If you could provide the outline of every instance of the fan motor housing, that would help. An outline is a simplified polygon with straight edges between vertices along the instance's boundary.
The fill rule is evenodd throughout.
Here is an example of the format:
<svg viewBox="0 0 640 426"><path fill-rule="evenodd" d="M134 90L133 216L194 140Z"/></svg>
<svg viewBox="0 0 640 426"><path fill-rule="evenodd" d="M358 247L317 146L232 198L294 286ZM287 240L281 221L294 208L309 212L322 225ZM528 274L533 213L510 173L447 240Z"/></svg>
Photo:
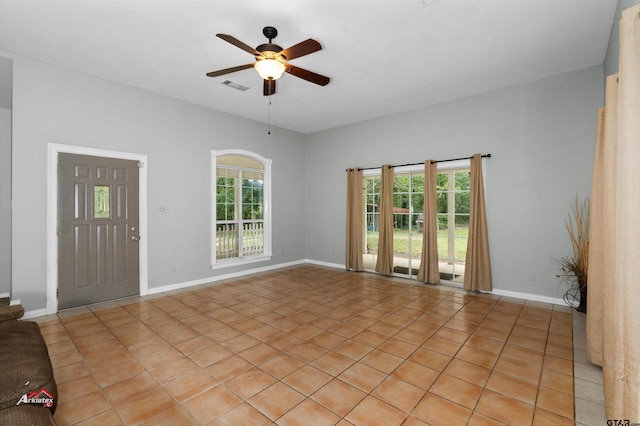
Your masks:
<svg viewBox="0 0 640 426"><path fill-rule="evenodd" d="M278 45L270 43L266 43L266 44L259 45L256 49L259 53L270 52L279 53L284 49Z"/></svg>

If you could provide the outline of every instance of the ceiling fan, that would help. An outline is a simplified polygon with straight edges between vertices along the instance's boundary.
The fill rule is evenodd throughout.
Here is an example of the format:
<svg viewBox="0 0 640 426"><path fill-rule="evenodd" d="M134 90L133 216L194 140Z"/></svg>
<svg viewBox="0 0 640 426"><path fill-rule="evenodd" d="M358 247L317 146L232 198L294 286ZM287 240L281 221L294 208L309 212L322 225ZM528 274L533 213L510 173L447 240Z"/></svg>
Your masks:
<svg viewBox="0 0 640 426"><path fill-rule="evenodd" d="M224 34L216 34L216 36L255 56L257 62L210 72L205 75L215 77L254 67L263 79L263 96L270 96L276 92L276 81L285 72L313 83L324 86L330 82L330 78L289 64L290 60L313 53L322 49L320 43L311 38L285 49L271 42L278 34L276 27L266 26L263 30L263 34L270 41L253 48L230 35Z"/></svg>

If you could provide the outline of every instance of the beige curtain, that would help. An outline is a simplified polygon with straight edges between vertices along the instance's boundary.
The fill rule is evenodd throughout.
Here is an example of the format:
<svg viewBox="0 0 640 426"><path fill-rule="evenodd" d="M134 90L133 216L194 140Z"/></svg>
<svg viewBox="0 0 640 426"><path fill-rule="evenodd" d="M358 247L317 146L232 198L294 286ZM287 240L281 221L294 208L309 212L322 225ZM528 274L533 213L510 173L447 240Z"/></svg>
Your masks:
<svg viewBox="0 0 640 426"><path fill-rule="evenodd" d="M346 235L346 258L345 262L347 270L360 271L364 271L363 264L363 195L362 191L363 181L363 172L359 169L347 169L347 190Z"/></svg>
<svg viewBox="0 0 640 426"><path fill-rule="evenodd" d="M470 173L470 216L469 233L465 265L464 288L468 290L479 291L492 291L492 285L491 271L485 207L483 179L482 172L482 158L481 154L476 154L471 158Z"/></svg>
<svg viewBox="0 0 640 426"><path fill-rule="evenodd" d="M614 270L613 257L606 255L615 251L615 220L615 210L616 174L612 172L616 169L617 113L618 85L618 74L607 77L605 99L606 108L600 108L598 112L598 119L596 149L594 163L590 208L589 263L588 275L588 290L590 298L587 299L587 357L593 363L602 365L603 361L603 300L605 296L606 281L613 277Z"/></svg>
<svg viewBox="0 0 640 426"><path fill-rule="evenodd" d="M420 281L433 284L440 283L440 278L438 262L437 241L437 231L436 192L437 164L428 159L425 163L423 215L423 236L421 262L417 278Z"/></svg>
<svg viewBox="0 0 640 426"><path fill-rule="evenodd" d="M605 277L600 284L600 298L589 296L588 319L590 326L589 353L597 357L597 346L601 345L606 410L608 419L624 419L634 423L640 422L640 262L638 258L640 251L640 223L638 216L640 209L640 193L638 187L640 177L640 4L623 11L620 26L620 59L617 106L613 108L607 102L605 116L605 141L612 144L616 159L614 168L602 171L604 175L615 174L614 215L604 219L614 222L614 232L603 236L602 248L606 249L604 265L595 266L595 274L598 279L598 267L608 272L607 266L612 264L611 275ZM607 133L609 120L617 120L617 129L615 137ZM601 329L597 330L593 315L602 315ZM592 291L591 274L593 270L590 264L589 277L589 293ZM604 209L601 196L598 207ZM602 159L596 159L594 166L600 161L607 165ZM617 119L612 111L617 108ZM595 338L600 335L602 339L601 343Z"/></svg>
<svg viewBox="0 0 640 426"><path fill-rule="evenodd" d="M388 275L392 275L393 271L393 188L394 174L393 167L389 165L382 166L381 181L380 208L380 223L378 247L378 251L375 271L381 274Z"/></svg>

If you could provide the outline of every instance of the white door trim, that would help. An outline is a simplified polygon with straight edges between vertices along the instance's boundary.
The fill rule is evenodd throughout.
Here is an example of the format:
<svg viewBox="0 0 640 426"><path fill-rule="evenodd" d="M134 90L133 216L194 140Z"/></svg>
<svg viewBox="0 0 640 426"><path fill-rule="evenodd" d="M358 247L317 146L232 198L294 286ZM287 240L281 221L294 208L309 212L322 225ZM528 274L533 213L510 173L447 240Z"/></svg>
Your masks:
<svg viewBox="0 0 640 426"><path fill-rule="evenodd" d="M132 160L138 161L142 165L139 169L139 227L141 238L139 242L139 292L141 296L148 295L148 267L147 196L147 172L148 166L147 155L106 150L86 147L48 143L47 197L47 299L46 314L55 314L58 310L57 292L58 286L58 240L57 231L58 209L57 201L58 185L57 171L58 167L58 153L65 153Z"/></svg>

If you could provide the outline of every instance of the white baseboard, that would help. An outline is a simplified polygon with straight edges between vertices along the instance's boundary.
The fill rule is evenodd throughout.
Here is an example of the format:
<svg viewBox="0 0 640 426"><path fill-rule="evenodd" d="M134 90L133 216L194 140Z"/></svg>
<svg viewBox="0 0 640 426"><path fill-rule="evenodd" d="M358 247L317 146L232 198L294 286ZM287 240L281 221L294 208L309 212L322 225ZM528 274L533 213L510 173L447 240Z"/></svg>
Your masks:
<svg viewBox="0 0 640 426"><path fill-rule="evenodd" d="M516 292L494 288L490 294L495 294L501 296L510 297L552 304L566 306L570 306L561 298L557 298L529 293Z"/></svg>
<svg viewBox="0 0 640 426"><path fill-rule="evenodd" d="M338 264L321 261L317 261L312 259L304 259L304 263L315 264L313 265L324 266L339 269L345 270L346 266L343 264Z"/></svg>
<svg viewBox="0 0 640 426"><path fill-rule="evenodd" d="M32 311L26 311L21 319L27 319L45 316L47 315L47 311L46 308L42 308L44 309L30 310Z"/></svg>
<svg viewBox="0 0 640 426"><path fill-rule="evenodd" d="M155 294L177 290L186 288L198 285L214 283L218 281L241 277L248 275L270 271L272 270L304 264L307 261L303 260L296 261L278 264L259 268L255 268L232 273L185 282L150 288L148 290L148 294Z"/></svg>
<svg viewBox="0 0 640 426"><path fill-rule="evenodd" d="M199 285L216 283L216 282L279 269L305 264L310 264L345 270L345 265L310 259L302 259L300 260L277 264L259 268L255 268L222 275L157 287L149 288L147 293L150 295L179 290ZM489 294L533 301L553 304L557 305L568 306L562 298L557 298L529 293L516 292L500 289L493 289ZM25 312L23 318L27 319L47 315L46 309L39 309ZM9 292L4 296L0 292L0 297L9 297ZM454 285L456 287L462 288L462 286Z"/></svg>
<svg viewBox="0 0 640 426"><path fill-rule="evenodd" d="M489 294L527 300L552 304L564 306L570 306L561 298L557 298L529 293L516 292L494 288L491 292L486 292ZM341 269L345 269L346 267L343 263L343 265L310 259L305 259L304 263L314 264L324 266ZM458 288L463 288L462 284L455 282L448 282L442 285Z"/></svg>

